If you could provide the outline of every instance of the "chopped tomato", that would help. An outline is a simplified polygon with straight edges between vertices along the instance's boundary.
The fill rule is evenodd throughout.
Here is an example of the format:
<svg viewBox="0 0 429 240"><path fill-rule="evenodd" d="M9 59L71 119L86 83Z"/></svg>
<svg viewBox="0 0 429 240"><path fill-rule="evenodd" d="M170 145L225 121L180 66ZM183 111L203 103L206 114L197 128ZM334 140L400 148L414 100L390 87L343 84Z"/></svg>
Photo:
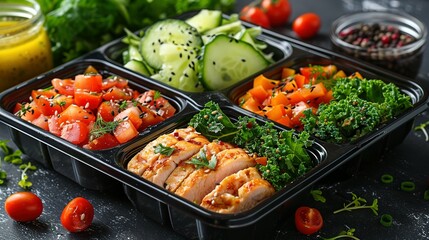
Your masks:
<svg viewBox="0 0 429 240"><path fill-rule="evenodd" d="M95 121L95 117L93 113L82 108L74 104L72 104L65 110L60 114L58 119L58 123L61 127L61 124L68 122L75 122L79 121L84 123L88 125L93 122Z"/></svg>
<svg viewBox="0 0 429 240"><path fill-rule="evenodd" d="M40 116L32 121L31 122L35 125L45 130L49 130L48 122L48 118L42 114Z"/></svg>
<svg viewBox="0 0 429 240"><path fill-rule="evenodd" d="M97 108L99 108L98 107L102 101L102 93L92 92L90 92L86 90L80 89L76 89L74 97L74 101L76 105L84 107L84 108L93 110Z"/></svg>
<svg viewBox="0 0 429 240"><path fill-rule="evenodd" d="M88 125L83 122L79 122L68 123L63 126L61 130L61 138L65 139L70 142L74 144L80 144L86 142L88 137L89 133Z"/></svg>
<svg viewBox="0 0 429 240"><path fill-rule="evenodd" d="M16 105L14 112L20 116L23 119L30 122L38 118L42 113L35 102L33 100L33 102ZM18 109L17 111L15 110Z"/></svg>
<svg viewBox="0 0 429 240"><path fill-rule="evenodd" d="M33 100L38 107L38 108L45 116L49 116L51 115L60 113L69 106L73 103L73 99L65 95L57 95L50 97L49 98L44 95L40 95L35 99Z"/></svg>
<svg viewBox="0 0 429 240"><path fill-rule="evenodd" d="M41 96L45 96L47 98L51 98L58 94L53 88L49 88L47 89L41 89L33 90L31 94L31 96L33 100L39 98Z"/></svg>
<svg viewBox="0 0 429 240"><path fill-rule="evenodd" d="M147 127L155 125L163 121L164 119L164 118L156 114L148 108L144 106L139 106L139 108L142 112L142 125L140 126L140 130L146 129Z"/></svg>
<svg viewBox="0 0 429 240"><path fill-rule="evenodd" d="M103 99L107 101L112 100L131 100L133 97L133 92L131 89L127 88L119 88L115 86L110 88L103 94Z"/></svg>
<svg viewBox="0 0 429 240"><path fill-rule="evenodd" d="M137 97L138 101L143 105L148 107L152 110L154 111L160 116L164 118L168 118L174 115L176 111L176 110L164 97L160 96L159 92L152 90L148 90L142 94Z"/></svg>
<svg viewBox="0 0 429 240"><path fill-rule="evenodd" d="M143 122L142 117L142 112L140 111L138 107L130 107L126 109L117 114L114 119L116 121L126 120L130 120L133 125L136 129L139 129Z"/></svg>
<svg viewBox="0 0 429 240"><path fill-rule="evenodd" d="M60 136L61 134L61 130L60 126L58 122L58 115L52 115L48 120L48 126L49 132L50 132L55 135Z"/></svg>
<svg viewBox="0 0 429 240"><path fill-rule="evenodd" d="M64 79L54 78L51 82L54 88L59 94L68 95L73 95L74 93L74 80L70 79Z"/></svg>
<svg viewBox="0 0 429 240"><path fill-rule="evenodd" d="M298 231L303 234L308 235L310 235L318 231L322 228L323 224L323 219L321 214L317 209L304 206L298 208L295 213L295 225Z"/></svg>
<svg viewBox="0 0 429 240"><path fill-rule="evenodd" d="M291 68L286 68L286 67L282 69L282 73L281 78L284 79L288 78L289 77L293 77L291 76L295 75L296 71L295 70Z"/></svg>
<svg viewBox="0 0 429 240"><path fill-rule="evenodd" d="M127 142L137 136L139 132L138 131L130 120L124 120L126 121L121 121L114 131L113 133L119 143L123 143Z"/></svg>
<svg viewBox="0 0 429 240"><path fill-rule="evenodd" d="M119 88L124 88L128 87L128 80L122 78L117 76L112 76L114 77L110 77L103 80L102 85L102 89L105 90L109 89L110 88L115 86Z"/></svg>
<svg viewBox="0 0 429 240"><path fill-rule="evenodd" d="M113 134L107 133L103 135L95 139L94 139L87 144L82 147L93 150L99 150L111 148L116 146L120 144L119 143L115 136Z"/></svg>
<svg viewBox="0 0 429 240"><path fill-rule="evenodd" d="M80 89L87 90L91 92L101 92L102 90L102 76L99 74L95 74L91 73L93 74L83 74L75 76L74 89L75 90Z"/></svg>
<svg viewBox="0 0 429 240"><path fill-rule="evenodd" d="M109 122L113 121L115 116L119 113L119 104L115 103L112 101L105 101L101 103L97 110L98 116L102 116L101 117L104 121Z"/></svg>

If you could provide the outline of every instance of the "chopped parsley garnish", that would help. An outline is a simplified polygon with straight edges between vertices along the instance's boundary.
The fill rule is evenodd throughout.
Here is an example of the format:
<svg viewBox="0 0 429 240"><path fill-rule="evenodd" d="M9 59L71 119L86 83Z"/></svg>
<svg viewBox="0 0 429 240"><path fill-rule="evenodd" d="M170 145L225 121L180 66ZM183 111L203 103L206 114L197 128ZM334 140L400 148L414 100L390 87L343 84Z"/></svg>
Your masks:
<svg viewBox="0 0 429 240"><path fill-rule="evenodd" d="M216 155L212 155L212 156L209 161L207 158L206 151L203 149L201 149L196 157L191 158L188 162L188 163L193 164L198 168L202 168L203 167L210 169L215 169L215 168L217 164L217 160Z"/></svg>
<svg viewBox="0 0 429 240"><path fill-rule="evenodd" d="M89 136L90 141L100 137L105 134L110 133L112 133L119 124L122 121L119 121L121 120L108 122L104 121L102 117L98 116L90 132L90 138Z"/></svg>
<svg viewBox="0 0 429 240"><path fill-rule="evenodd" d="M176 149L171 147L165 146L163 144L159 144L156 146L154 146L154 153L159 153L166 156L170 156L174 151Z"/></svg>

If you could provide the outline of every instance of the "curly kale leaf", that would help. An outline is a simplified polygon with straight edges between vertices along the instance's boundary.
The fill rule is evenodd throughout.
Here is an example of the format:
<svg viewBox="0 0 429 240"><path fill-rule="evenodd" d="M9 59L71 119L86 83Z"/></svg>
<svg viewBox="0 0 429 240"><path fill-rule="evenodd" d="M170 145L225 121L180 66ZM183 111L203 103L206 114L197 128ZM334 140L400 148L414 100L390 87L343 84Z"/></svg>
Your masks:
<svg viewBox="0 0 429 240"><path fill-rule="evenodd" d="M316 116L309 111L306 112L306 117L302 119L304 125L304 129L317 137L330 142L341 143L359 138L372 131L381 124L391 119L412 106L410 97L402 93L399 88L392 83L386 83L381 80L370 80L355 78L344 78L338 80L333 89L333 96L335 100L331 101L329 105L320 105Z"/></svg>

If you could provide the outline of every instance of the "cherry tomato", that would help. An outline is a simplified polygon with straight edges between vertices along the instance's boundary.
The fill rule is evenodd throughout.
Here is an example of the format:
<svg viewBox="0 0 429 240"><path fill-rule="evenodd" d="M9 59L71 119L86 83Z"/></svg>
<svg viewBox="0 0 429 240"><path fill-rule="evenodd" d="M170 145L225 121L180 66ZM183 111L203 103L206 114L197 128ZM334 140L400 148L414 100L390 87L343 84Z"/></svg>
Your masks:
<svg viewBox="0 0 429 240"><path fill-rule="evenodd" d="M317 209L304 206L298 208L295 213L295 223L297 230L303 234L308 235L312 234L320 230L323 224L323 219L321 214Z"/></svg>
<svg viewBox="0 0 429 240"><path fill-rule="evenodd" d="M92 223L94 215L94 209L92 204L86 199L82 197L76 197L67 204L63 210L60 219L62 224L64 228L70 232L79 232L83 231L89 227Z"/></svg>
<svg viewBox="0 0 429 240"><path fill-rule="evenodd" d="M289 19L291 12L291 6L288 0L262 0L261 5L262 10L265 12L269 20L271 26L276 27L284 25Z"/></svg>
<svg viewBox="0 0 429 240"><path fill-rule="evenodd" d="M313 13L305 13L296 18L293 23L292 27L297 36L303 39L307 39L313 37L317 34L319 30L321 25L321 21L319 16L317 14Z"/></svg>
<svg viewBox="0 0 429 240"><path fill-rule="evenodd" d="M244 21L246 21L265 28L271 28L271 26L268 17L260 7L248 5L241 10L240 15L240 19Z"/></svg>
<svg viewBox="0 0 429 240"><path fill-rule="evenodd" d="M23 222L33 221L38 218L41 214L43 210L43 205L41 200L38 196L31 192L18 192L11 195L6 199L5 204L5 209L7 213L10 217L16 221Z"/></svg>

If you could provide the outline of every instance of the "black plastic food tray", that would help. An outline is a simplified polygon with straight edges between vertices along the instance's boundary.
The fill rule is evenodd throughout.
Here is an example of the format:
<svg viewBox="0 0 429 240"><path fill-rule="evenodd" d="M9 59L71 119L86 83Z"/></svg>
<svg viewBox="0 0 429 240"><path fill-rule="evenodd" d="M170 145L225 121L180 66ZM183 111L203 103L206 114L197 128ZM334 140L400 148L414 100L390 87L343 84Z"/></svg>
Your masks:
<svg viewBox="0 0 429 240"><path fill-rule="evenodd" d="M239 95L248 89L257 73L224 91L191 94L173 89L163 84L123 68L117 58L125 46L118 40L104 46L72 62L63 65L47 73L0 93L0 119L8 128L10 137L23 152L37 161L71 179L86 188L118 192L122 189L133 205L145 215L189 238L212 239L268 239L272 235L277 224L289 210L288 206L303 192L307 190L316 182L330 173L351 163L357 167L359 162L378 158L383 154L385 149L400 143L411 128L415 117L427 108L428 94L421 86L410 79L373 66L358 62L326 50L265 30L262 39L271 39L271 49L278 49L281 54L285 45L289 52L287 56L280 54L278 62L261 72L273 76L284 66L297 67L312 64L333 64L348 72L359 71L364 77L381 79L395 84L406 94L410 96L413 102L413 107L380 127L375 131L355 141L344 144L334 144L314 139L314 143L308 150L316 166L304 175L289 184L273 196L251 210L237 214L217 214L200 207L126 170L126 165L133 155L143 148L145 144L162 134L170 132L176 128L185 126L192 115L202 108L205 102L212 100L218 102L227 115L234 119L241 115L255 116L260 122L266 120L237 106L235 102ZM111 149L99 151L92 151L78 147L15 116L11 112L16 103L28 100L31 90L48 86L51 79L57 77L61 78L72 77L83 72L88 65L92 65L104 75L114 74L128 79L132 87L138 89L154 89L160 91L178 110L175 116L141 133L132 141ZM283 126L276 125L280 130Z"/></svg>

